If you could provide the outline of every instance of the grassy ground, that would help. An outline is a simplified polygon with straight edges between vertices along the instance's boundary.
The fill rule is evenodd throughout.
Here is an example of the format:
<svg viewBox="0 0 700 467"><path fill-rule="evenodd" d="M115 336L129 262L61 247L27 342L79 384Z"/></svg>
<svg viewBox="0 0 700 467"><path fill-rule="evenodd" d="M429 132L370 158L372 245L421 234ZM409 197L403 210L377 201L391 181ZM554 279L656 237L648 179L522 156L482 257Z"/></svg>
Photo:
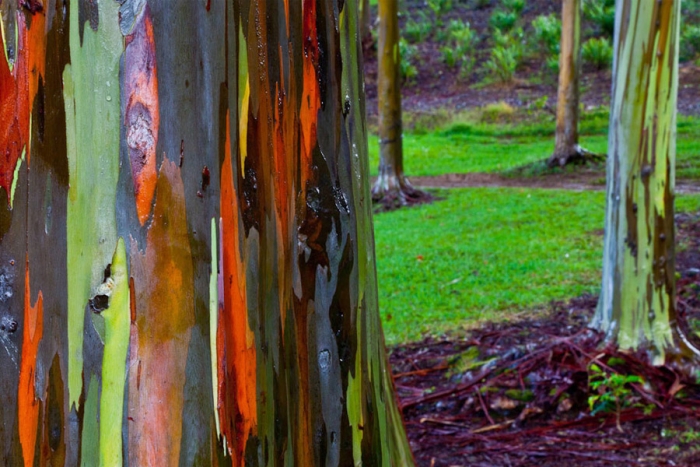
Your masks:
<svg viewBox="0 0 700 467"><path fill-rule="evenodd" d="M404 135L404 163L407 176L429 176L449 173L504 172L548 158L554 149L554 123L551 117L545 116L538 117L539 122L530 124L504 123L486 123L479 121L482 116L472 114L455 117L454 121L429 131L419 128ZM700 118L681 117L678 122L677 157L677 178L700 178ZM581 145L592 152L607 153L607 112L597 111L584 115L581 127ZM371 171L375 176L378 165L378 138L371 134L369 141ZM507 114L506 118L514 117Z"/></svg>
<svg viewBox="0 0 700 467"><path fill-rule="evenodd" d="M595 293L599 287L602 250L602 235L605 195L601 192L580 192L527 189L470 188L435 191L436 195L445 199L431 205L375 215L375 226L381 312L387 341L391 344L419 339L424 333L437 333L469 326L483 320L504 320L521 311L544 306L552 300L565 299L588 292ZM678 197L677 208L680 212L700 209L700 195Z"/></svg>

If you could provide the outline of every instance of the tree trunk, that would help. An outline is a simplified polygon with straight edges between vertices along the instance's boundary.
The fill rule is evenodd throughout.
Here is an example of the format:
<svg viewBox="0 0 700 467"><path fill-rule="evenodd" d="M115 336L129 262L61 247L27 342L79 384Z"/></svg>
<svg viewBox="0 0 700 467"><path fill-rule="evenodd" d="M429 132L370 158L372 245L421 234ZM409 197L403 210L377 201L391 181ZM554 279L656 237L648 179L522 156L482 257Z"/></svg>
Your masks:
<svg viewBox="0 0 700 467"><path fill-rule="evenodd" d="M616 11L614 81L611 103L610 117L606 223L602 289L593 325L604 331L624 349L647 347L653 351L655 363L663 363L667 354L688 354L693 351L677 327L675 301L674 214L676 100L678 83L678 39L680 8L680 0L662 0L648 4L631 0L617 0Z"/></svg>
<svg viewBox="0 0 700 467"><path fill-rule="evenodd" d="M360 32L362 39L363 44L369 43L372 41L371 30L371 9L369 0L359 0L360 16Z"/></svg>
<svg viewBox="0 0 700 467"><path fill-rule="evenodd" d="M379 175L372 189L373 201L385 209L389 209L429 201L429 195L412 187L404 174L403 166L401 100L399 40L398 0L381 0L379 4L378 93L379 135L380 153Z"/></svg>
<svg viewBox="0 0 700 467"><path fill-rule="evenodd" d="M578 125L579 121L579 82L581 57L580 38L581 8L581 0L562 0L562 25L559 70L559 77L555 142L555 150L549 161L549 166L564 166L569 163L583 161L585 154L579 145Z"/></svg>
<svg viewBox="0 0 700 467"><path fill-rule="evenodd" d="M0 275L0 463L10 465L299 465L413 465L395 400L379 321L368 173L358 5L353 0L337 5L327 0L284 2L253 0L180 2L133 0L67 1L2 2L3 34L3 53L0 57L0 197Z"/></svg>

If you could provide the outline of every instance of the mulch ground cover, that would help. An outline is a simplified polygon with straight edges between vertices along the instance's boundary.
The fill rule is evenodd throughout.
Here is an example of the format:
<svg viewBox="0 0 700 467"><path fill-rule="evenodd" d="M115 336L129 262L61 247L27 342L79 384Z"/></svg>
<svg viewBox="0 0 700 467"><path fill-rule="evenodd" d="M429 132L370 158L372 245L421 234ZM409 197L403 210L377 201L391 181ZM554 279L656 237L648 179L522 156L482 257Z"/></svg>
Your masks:
<svg viewBox="0 0 700 467"><path fill-rule="evenodd" d="M428 339L393 349L391 356L395 384L415 458L419 466L605 466L609 465L676 466L700 465L700 384L697 368L650 365L648 355L642 352L622 352L606 342L605 337L588 327L596 307L596 297L586 296L563 302L552 303L550 313L522 321L490 324L462 335ZM678 313L682 329L696 345L700 344L696 333L700 319L700 218L699 214L676 216L677 229Z"/></svg>

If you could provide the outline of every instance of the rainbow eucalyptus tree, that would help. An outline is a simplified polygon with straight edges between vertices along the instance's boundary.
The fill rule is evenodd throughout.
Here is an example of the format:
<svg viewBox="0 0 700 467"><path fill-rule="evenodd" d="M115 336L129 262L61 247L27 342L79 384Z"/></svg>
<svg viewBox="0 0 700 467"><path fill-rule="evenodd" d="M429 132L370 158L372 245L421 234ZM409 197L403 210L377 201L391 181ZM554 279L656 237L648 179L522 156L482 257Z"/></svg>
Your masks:
<svg viewBox="0 0 700 467"><path fill-rule="evenodd" d="M378 314L365 129L357 3L320 0L286 1L45 0L1 1L3 53L0 57L0 299L0 462L4 465L372 465L412 465L412 461L392 391Z"/></svg>
<svg viewBox="0 0 700 467"><path fill-rule="evenodd" d="M398 9L398 0L380 0L379 5L378 88L379 140L380 150L379 175L372 188L372 198L381 208L391 209L406 205L418 204L430 200L430 195L413 187L405 176L403 165L400 67Z"/></svg>
<svg viewBox="0 0 700 467"><path fill-rule="evenodd" d="M614 77L610 116L606 222L602 288L594 325L605 332L624 349L648 348L656 363L663 363L668 356L693 356L698 352L687 342L677 324L675 301L674 225L675 145L676 107L678 81L678 45L680 10L680 0L661 0L647 3L634 0L618 0L616 6Z"/></svg>

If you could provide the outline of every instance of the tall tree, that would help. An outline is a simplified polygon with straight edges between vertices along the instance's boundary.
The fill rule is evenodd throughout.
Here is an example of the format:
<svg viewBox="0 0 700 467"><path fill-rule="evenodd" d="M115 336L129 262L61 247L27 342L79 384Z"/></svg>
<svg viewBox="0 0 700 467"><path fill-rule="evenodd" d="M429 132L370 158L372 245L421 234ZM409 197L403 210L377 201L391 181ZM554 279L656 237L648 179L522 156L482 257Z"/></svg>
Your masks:
<svg viewBox="0 0 700 467"><path fill-rule="evenodd" d="M380 150L379 175L371 190L374 202L387 209L430 201L430 195L413 187L405 176L403 165L400 67L398 5L398 0L381 0L379 4L378 87L379 138Z"/></svg>
<svg viewBox="0 0 700 467"><path fill-rule="evenodd" d="M606 332L624 349L650 348L654 353L654 361L661 364L668 355L691 355L695 353L677 325L675 302L674 213L676 103L678 83L678 47L680 0L661 0L649 3L632 0L618 0L616 6L614 77L610 115L606 221L602 288L594 325Z"/></svg>
<svg viewBox="0 0 700 467"><path fill-rule="evenodd" d="M563 166L569 163L583 161L590 153L579 147L579 135L578 131L579 119L579 98L580 88L579 84L581 60L580 34L581 14L581 0L562 0L562 20L557 107L555 142L555 150L549 160L549 166Z"/></svg>
<svg viewBox="0 0 700 467"><path fill-rule="evenodd" d="M357 2L246 0L172 3L164 0L27 1L1 3L3 51L0 61L0 197L0 318L0 462L4 465L275 465L412 465L412 459L392 391L378 312L367 154Z"/></svg>

